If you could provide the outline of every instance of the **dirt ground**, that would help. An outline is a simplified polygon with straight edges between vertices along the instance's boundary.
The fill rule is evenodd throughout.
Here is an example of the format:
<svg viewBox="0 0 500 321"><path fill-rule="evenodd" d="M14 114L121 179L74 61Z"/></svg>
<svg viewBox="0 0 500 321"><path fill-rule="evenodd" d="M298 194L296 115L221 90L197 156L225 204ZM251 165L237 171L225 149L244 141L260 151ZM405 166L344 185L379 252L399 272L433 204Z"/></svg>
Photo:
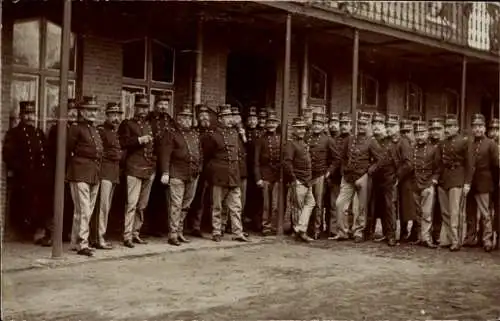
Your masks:
<svg viewBox="0 0 500 321"><path fill-rule="evenodd" d="M192 320L225 320L234 319L257 320L281 319L400 320L448 319L463 320L493 320L500 317L500 252L485 253L480 249L468 249L454 254L444 249L434 250L409 246L390 248L382 244L368 243L358 244L321 241L311 245L303 245L288 240L281 243L253 245L246 247L172 253L157 256L119 261L97 262L76 266L8 273L3 275L3 320Z"/></svg>

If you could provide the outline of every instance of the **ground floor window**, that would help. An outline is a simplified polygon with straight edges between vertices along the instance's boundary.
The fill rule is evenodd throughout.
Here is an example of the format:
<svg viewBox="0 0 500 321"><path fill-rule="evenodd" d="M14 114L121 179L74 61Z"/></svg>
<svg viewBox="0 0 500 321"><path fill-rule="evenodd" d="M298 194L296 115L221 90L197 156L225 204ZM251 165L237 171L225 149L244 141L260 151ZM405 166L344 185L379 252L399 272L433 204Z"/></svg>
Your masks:
<svg viewBox="0 0 500 321"><path fill-rule="evenodd" d="M443 99L442 97L444 108L447 114L453 114L460 118L460 96L457 91L450 89L446 89L444 93L443 94Z"/></svg>
<svg viewBox="0 0 500 321"><path fill-rule="evenodd" d="M416 85L416 84L411 82L407 82L406 86L405 101L405 109L408 114L417 114L422 115L424 111L423 104L423 92L420 86Z"/></svg>

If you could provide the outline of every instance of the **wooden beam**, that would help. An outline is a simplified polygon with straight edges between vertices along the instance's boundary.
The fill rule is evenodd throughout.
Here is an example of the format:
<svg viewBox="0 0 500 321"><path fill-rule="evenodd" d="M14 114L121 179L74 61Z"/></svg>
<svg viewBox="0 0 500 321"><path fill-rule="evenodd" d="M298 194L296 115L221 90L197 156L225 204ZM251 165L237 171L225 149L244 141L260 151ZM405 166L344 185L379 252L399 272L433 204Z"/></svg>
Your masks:
<svg viewBox="0 0 500 321"><path fill-rule="evenodd" d="M330 10L305 5L298 2L270 1L264 1L258 3L299 15L304 15L338 24L345 25L363 31L368 31L416 43L449 51L483 60L496 62L498 57L490 53L450 43L437 39L433 39L428 36L420 35L414 32L403 30L388 26L381 25L380 23L353 18L341 13L334 12Z"/></svg>
<svg viewBox="0 0 500 321"><path fill-rule="evenodd" d="M351 100L351 110L353 127L353 131L356 135L357 131L357 98L358 90L359 56L359 30L355 29L354 30L353 48L352 57L352 77Z"/></svg>
<svg viewBox="0 0 500 321"><path fill-rule="evenodd" d="M366 48L375 47L375 48L380 47L391 46L404 44L408 44L410 42L406 40L396 39L398 40L394 40L377 43L364 42L360 43L360 45L362 48ZM403 50L405 49L400 49Z"/></svg>
<svg viewBox="0 0 500 321"><path fill-rule="evenodd" d="M461 129L463 130L465 127L465 121L466 117L465 112L466 108L465 103L466 105L466 94L467 62L467 57L464 55L462 59L462 68L461 85L460 106L460 119Z"/></svg>

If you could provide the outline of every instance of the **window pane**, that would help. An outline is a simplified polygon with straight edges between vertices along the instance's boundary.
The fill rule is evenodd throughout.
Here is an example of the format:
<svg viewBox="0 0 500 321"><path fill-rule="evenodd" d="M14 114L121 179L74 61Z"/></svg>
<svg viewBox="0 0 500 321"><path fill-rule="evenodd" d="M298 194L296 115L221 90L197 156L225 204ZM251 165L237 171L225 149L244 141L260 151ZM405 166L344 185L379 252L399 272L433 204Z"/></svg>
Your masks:
<svg viewBox="0 0 500 321"><path fill-rule="evenodd" d="M174 51L170 48L156 41L152 41L152 54L153 64L152 71L152 79L155 81L165 82L168 83L172 83L174 79Z"/></svg>
<svg viewBox="0 0 500 321"><path fill-rule="evenodd" d="M127 42L123 44L123 76L125 77L137 79L145 79L145 40L139 40L137 41L133 41Z"/></svg>
<svg viewBox="0 0 500 321"><path fill-rule="evenodd" d="M42 128L47 131L50 127L56 123L58 117L59 91L59 79L47 79L45 87L45 117L43 121ZM75 98L75 82L71 80L68 84L68 98Z"/></svg>
<svg viewBox="0 0 500 321"><path fill-rule="evenodd" d="M13 48L14 64L28 67L39 68L40 50L40 23L38 19L34 21L17 22L14 24L13 37Z"/></svg>
<svg viewBox="0 0 500 321"><path fill-rule="evenodd" d="M46 53L45 63L45 67L51 69L60 69L60 59L61 43L62 29L60 26L50 22L48 22L47 25ZM75 37L72 32L70 40L70 70L75 71Z"/></svg>
<svg viewBox="0 0 500 321"><path fill-rule="evenodd" d="M39 105L38 102L38 77L25 75L14 74L13 77L11 91L11 99L10 120L10 127L13 127L17 125L19 120L19 102L28 100L37 102L37 110ZM37 113L37 119L39 119L38 112Z"/></svg>
<svg viewBox="0 0 500 321"><path fill-rule="evenodd" d="M377 106L378 85L377 81L369 77L364 77L364 86L365 84L364 90L364 94L363 101L365 105Z"/></svg>
<svg viewBox="0 0 500 321"><path fill-rule="evenodd" d="M134 110L135 94L138 93L145 93L145 88L129 86L124 86L122 89L122 108L124 111L124 119L129 119L133 117L134 115Z"/></svg>
<svg viewBox="0 0 500 321"><path fill-rule="evenodd" d="M173 91L169 90L155 89L151 89L150 97L151 109L155 108L154 107L155 97L163 94L167 94L170 98L170 103L168 113L171 116L173 116L174 109L173 106L175 106L174 103Z"/></svg>
<svg viewBox="0 0 500 321"><path fill-rule="evenodd" d="M448 91L446 93L446 109L447 113L452 114L454 114L458 116L459 111L458 104L458 95L452 92Z"/></svg>

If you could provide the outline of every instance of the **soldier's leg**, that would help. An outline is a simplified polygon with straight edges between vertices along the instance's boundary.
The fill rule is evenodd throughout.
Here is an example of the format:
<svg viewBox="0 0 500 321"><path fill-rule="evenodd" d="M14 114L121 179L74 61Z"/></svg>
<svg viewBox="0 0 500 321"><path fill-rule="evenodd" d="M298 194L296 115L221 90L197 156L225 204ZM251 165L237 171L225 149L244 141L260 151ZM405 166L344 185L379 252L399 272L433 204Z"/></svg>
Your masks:
<svg viewBox="0 0 500 321"><path fill-rule="evenodd" d="M262 188L261 187L263 200L262 223L262 233L267 233L271 232L272 224L271 217L272 219L271 206L271 196L272 198L271 192L272 184L268 182L264 182Z"/></svg>
<svg viewBox="0 0 500 321"><path fill-rule="evenodd" d="M231 225L232 229L231 232L237 237L243 236L243 229L241 215L242 206L241 205L241 190L238 186L233 188L229 188L225 200L225 204L229 211L229 215L231 220Z"/></svg>
<svg viewBox="0 0 500 321"><path fill-rule="evenodd" d="M338 215L337 214L336 202L340 191L340 185L335 183L331 183L331 188L329 192L329 207L330 217L328 227L328 234L330 237L334 237L337 233L337 219Z"/></svg>
<svg viewBox="0 0 500 321"><path fill-rule="evenodd" d="M313 210L314 212L314 239L319 238L323 221L323 206L324 184L325 180L324 176L321 176L315 179L314 179L311 186L314 199L316 204Z"/></svg>
<svg viewBox="0 0 500 321"><path fill-rule="evenodd" d="M242 214L241 212L242 219L242 221L244 217L247 217L247 214L245 213L246 201L248 181L246 178L242 178L240 184L241 202Z"/></svg>
<svg viewBox="0 0 500 321"><path fill-rule="evenodd" d="M185 220L188 212L195 196L196 189L198 182L198 177L197 177L186 182L185 183L184 196L182 202L182 206L180 218L179 223L178 234L181 239L185 242L184 234Z"/></svg>
<svg viewBox="0 0 500 321"><path fill-rule="evenodd" d="M195 195L195 199L198 198L198 203L196 203L193 217L192 228L195 233L197 233L201 231L204 210L206 205L210 206L211 202L211 198L209 194L211 188L206 180L203 179L202 181L198 181L197 191ZM211 214L210 208L209 213Z"/></svg>
<svg viewBox="0 0 500 321"><path fill-rule="evenodd" d="M82 182L77 182L77 198L75 201L75 207L79 212L80 219L79 220L78 238L77 245L77 249L81 250L89 247L88 240L90 219L92 215L92 204L91 196L94 192L97 196L97 191L95 191L95 187L99 185L92 185Z"/></svg>
<svg viewBox="0 0 500 321"><path fill-rule="evenodd" d="M451 219L450 215L449 202L448 192L442 188L438 186L439 205L440 204L442 219L441 233L439 238L441 246L450 246L452 241L450 236L451 230L450 232L451 226Z"/></svg>
<svg viewBox="0 0 500 321"><path fill-rule="evenodd" d="M99 213L98 236L98 240L97 240L100 245L105 245L106 241L104 237L106 233L108 222L109 212L111 207L115 186L111 181L107 180L101 180L100 194L99 203Z"/></svg>
<svg viewBox="0 0 500 321"><path fill-rule="evenodd" d="M493 247L493 235L492 220L492 216L490 210L490 197L489 193L485 193L481 194L475 194L474 197L476 201L478 211L481 218L482 224L483 225L482 232L483 232L482 236L482 240L483 246L486 251L491 251Z"/></svg>
<svg viewBox="0 0 500 321"><path fill-rule="evenodd" d="M169 240L177 244L178 233L180 226L180 219L182 207L183 200L185 191L185 185L183 181L175 178L171 178L170 181L169 195L170 203L169 220Z"/></svg>
<svg viewBox="0 0 500 321"><path fill-rule="evenodd" d="M301 233L299 232L306 233L307 229L309 223L312 212L316 204L313 193L312 187L307 187L301 184L298 184L297 189L297 196L302 204L298 223L296 228L296 232Z"/></svg>
<svg viewBox="0 0 500 321"><path fill-rule="evenodd" d="M453 248L458 248L462 245L463 237L463 232L464 220L462 216L460 205L461 202L465 201L460 199L463 198L463 188L452 188L448 191L449 203L450 231L451 244Z"/></svg>
<svg viewBox="0 0 500 321"><path fill-rule="evenodd" d="M439 203L438 191L435 191L434 196L432 214L432 223L433 221L432 228L432 233L433 239L435 243L439 243L439 239L441 228L442 222L441 209Z"/></svg>
<svg viewBox="0 0 500 321"><path fill-rule="evenodd" d="M349 235L348 216L347 218L349 208L353 199L355 189L353 184L348 183L342 178L338 196L336 202L337 228L337 239L348 239Z"/></svg>
<svg viewBox="0 0 500 321"><path fill-rule="evenodd" d="M432 244L433 242L431 234L432 226L432 213L433 203L435 196L434 187L430 186L422 191L420 195L421 195L420 202L420 241L428 244Z"/></svg>
<svg viewBox="0 0 500 321"><path fill-rule="evenodd" d="M385 186L381 190L381 194L379 199L379 203L381 203L382 221L382 226L383 232L389 242L393 243L396 239L396 209L394 205L394 190L392 185L390 186Z"/></svg>
<svg viewBox="0 0 500 321"><path fill-rule="evenodd" d="M144 222L144 213L146 208L148 204L150 194L153 182L155 178L155 172L147 179L143 179L141 185L139 197L137 205L137 209L135 213L133 233L133 238L139 238L141 228Z"/></svg>
<svg viewBox="0 0 500 321"><path fill-rule="evenodd" d="M277 229L277 220L279 213L278 215L279 194L279 182L273 182L270 187L271 191L270 195L271 199L270 205L271 207L271 231L276 233Z"/></svg>
<svg viewBox="0 0 500 321"><path fill-rule="evenodd" d="M212 192L211 190L212 200L212 234L214 237L218 236L220 237L222 233L221 229L222 211L223 201L226 195L225 188L218 186L212 186Z"/></svg>
<svg viewBox="0 0 500 321"><path fill-rule="evenodd" d="M364 174L356 183L359 187L357 189L353 199L353 235L356 241L360 241L363 239L364 233L366 226L366 217L368 201L367 199L368 193L368 175Z"/></svg>
<svg viewBox="0 0 500 321"><path fill-rule="evenodd" d="M74 211L73 218L71 233L70 250L78 250L78 239L80 224L80 215L81 211L80 207L81 205L79 199L79 191L78 182L69 182L70 190L72 198L73 208Z"/></svg>
<svg viewBox="0 0 500 321"><path fill-rule="evenodd" d="M138 178L131 176L127 176L127 202L125 210L124 229L124 233L123 237L124 241L131 241L133 236L135 216L137 211L137 207L140 195L141 190L142 180Z"/></svg>
<svg viewBox="0 0 500 321"><path fill-rule="evenodd" d="M472 192L467 195L467 202L465 210L466 226L466 233L464 241L464 246L474 246L478 244L478 229L477 229L480 212L478 206L475 196Z"/></svg>

